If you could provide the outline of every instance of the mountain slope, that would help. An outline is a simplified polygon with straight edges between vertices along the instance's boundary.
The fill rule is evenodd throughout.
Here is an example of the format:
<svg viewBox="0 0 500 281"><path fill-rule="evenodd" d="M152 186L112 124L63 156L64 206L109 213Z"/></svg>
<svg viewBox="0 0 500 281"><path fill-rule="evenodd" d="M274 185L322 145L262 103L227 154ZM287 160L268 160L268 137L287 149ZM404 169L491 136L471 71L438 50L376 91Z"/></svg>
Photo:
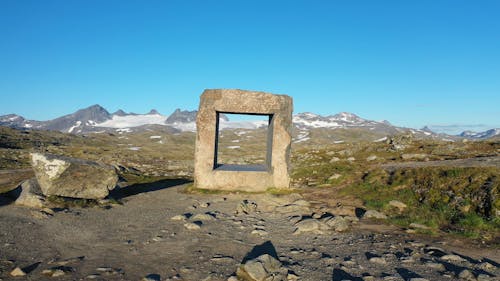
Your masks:
<svg viewBox="0 0 500 281"><path fill-rule="evenodd" d="M481 132L465 131L460 134L459 135L459 136L471 139L487 139L492 138L498 136L500 136L500 128L495 128L497 129L492 129L485 131Z"/></svg>
<svg viewBox="0 0 500 281"><path fill-rule="evenodd" d="M148 130L152 127L162 126L169 127L168 131L196 131L196 117L197 111L192 111L177 109L169 116L163 115L154 109L146 114L127 113L121 109L112 114L99 105L94 105L70 114L48 121L27 120L21 116L14 114L0 116L0 125L20 129L31 129L52 130L75 134L97 132L127 132ZM454 137L435 133L426 128L419 130L394 126L387 121L376 121L364 119L353 113L343 112L333 115L324 116L309 112L293 115L294 132L295 136L294 141L299 142L310 140L310 134L314 129L317 133L328 135L333 139L336 134L327 133L332 130L343 129L356 129L357 134L364 132L369 133L370 138L399 134L411 134L417 137L453 140ZM220 129L254 129L266 126L268 122L258 121L230 121L226 115L221 115ZM472 139L485 139L500 135L500 129L493 129L482 133L464 132L459 136ZM336 135L346 135L340 133Z"/></svg>

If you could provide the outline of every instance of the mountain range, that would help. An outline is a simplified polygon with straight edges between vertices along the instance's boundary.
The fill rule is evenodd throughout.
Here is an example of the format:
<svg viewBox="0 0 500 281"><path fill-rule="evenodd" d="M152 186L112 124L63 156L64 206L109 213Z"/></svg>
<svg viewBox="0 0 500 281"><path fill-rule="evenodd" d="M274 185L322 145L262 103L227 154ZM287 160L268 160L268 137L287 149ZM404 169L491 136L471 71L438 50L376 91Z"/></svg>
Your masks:
<svg viewBox="0 0 500 281"><path fill-rule="evenodd" d="M14 114L0 116L0 126L6 126L19 129L28 129L51 130L75 134L105 132L126 132L139 131L154 128L175 132L196 130L196 117L197 111L190 111L178 109L168 116L163 115L154 109L145 114L127 113L121 109L111 114L99 104L88 107L58 118L46 121L28 120L21 116ZM353 128L364 129L384 135L393 135L399 133L410 133L422 137L446 138L451 136L434 133L426 127L419 130L394 126L387 121L376 121L364 119L352 113L342 112L334 115L324 116L308 112L293 115L293 123L298 132L298 139L306 140L310 130L317 129L346 129ZM221 115L220 129L235 128L256 129L267 125L267 121L231 121L226 115ZM500 135L500 129L493 129L480 133L466 131L457 136L452 136L473 139L487 139Z"/></svg>

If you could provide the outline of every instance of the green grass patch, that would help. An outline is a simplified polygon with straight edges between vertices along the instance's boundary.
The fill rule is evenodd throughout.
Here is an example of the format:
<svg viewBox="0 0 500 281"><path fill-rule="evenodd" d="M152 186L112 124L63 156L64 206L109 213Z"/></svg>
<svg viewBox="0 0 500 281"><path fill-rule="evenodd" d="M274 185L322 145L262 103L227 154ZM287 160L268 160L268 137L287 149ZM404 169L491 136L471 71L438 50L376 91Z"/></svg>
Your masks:
<svg viewBox="0 0 500 281"><path fill-rule="evenodd" d="M390 172L379 169L375 169L365 173L358 182L350 185L340 191L344 195L353 195L361 199L368 209L375 209L388 214L391 222L406 228L412 223L418 223L430 227L430 232L434 233L438 230L461 235L466 237L493 240L497 237L500 229L499 218L495 216L499 206L498 198L500 183L497 177L500 173L500 168L459 168L433 167L431 168L405 168ZM398 200L408 205L402 213L388 205L390 200Z"/></svg>

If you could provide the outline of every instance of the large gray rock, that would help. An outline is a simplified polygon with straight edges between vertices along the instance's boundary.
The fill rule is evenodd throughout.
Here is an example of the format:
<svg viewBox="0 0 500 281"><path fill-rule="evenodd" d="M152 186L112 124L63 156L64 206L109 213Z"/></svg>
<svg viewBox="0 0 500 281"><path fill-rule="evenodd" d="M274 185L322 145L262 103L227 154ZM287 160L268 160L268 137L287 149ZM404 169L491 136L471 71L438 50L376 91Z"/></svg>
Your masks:
<svg viewBox="0 0 500 281"><path fill-rule="evenodd" d="M40 186L42 193L47 196L53 195L76 198L93 199L101 199L107 196L110 190L115 188L118 178L115 169L111 166L91 161L48 154L32 153L31 158L32 165L38 182Z"/></svg>
<svg viewBox="0 0 500 281"><path fill-rule="evenodd" d="M282 280L285 281L287 278L288 269L282 266L281 262L272 256L268 254L264 254L254 259L250 260L240 266L237 271L237 275L240 280L249 281L255 281L274 280L278 281Z"/></svg>
<svg viewBox="0 0 500 281"><path fill-rule="evenodd" d="M40 208L40 209L45 207L45 197L41 194L41 190L36 179L32 178L23 182L19 187L19 194L15 202L16 205L20 205L29 207L34 208Z"/></svg>

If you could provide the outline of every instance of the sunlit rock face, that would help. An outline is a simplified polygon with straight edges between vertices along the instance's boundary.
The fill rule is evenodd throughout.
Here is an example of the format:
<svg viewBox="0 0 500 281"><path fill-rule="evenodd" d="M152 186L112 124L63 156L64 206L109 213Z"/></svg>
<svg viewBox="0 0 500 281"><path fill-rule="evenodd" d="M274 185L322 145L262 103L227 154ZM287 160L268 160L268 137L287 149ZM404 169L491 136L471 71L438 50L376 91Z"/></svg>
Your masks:
<svg viewBox="0 0 500 281"><path fill-rule="evenodd" d="M291 97L284 95L278 95L262 92L228 89L210 89L203 92L200 99L200 104L196 122L197 130L195 157L195 186L204 189L229 190L239 190L257 192L272 188L287 189L290 185L290 153L293 103ZM266 160L264 165L225 165L217 162L217 148L218 142L217 138L219 126L219 116L225 113L246 114L254 114L268 116L269 120L267 140Z"/></svg>

